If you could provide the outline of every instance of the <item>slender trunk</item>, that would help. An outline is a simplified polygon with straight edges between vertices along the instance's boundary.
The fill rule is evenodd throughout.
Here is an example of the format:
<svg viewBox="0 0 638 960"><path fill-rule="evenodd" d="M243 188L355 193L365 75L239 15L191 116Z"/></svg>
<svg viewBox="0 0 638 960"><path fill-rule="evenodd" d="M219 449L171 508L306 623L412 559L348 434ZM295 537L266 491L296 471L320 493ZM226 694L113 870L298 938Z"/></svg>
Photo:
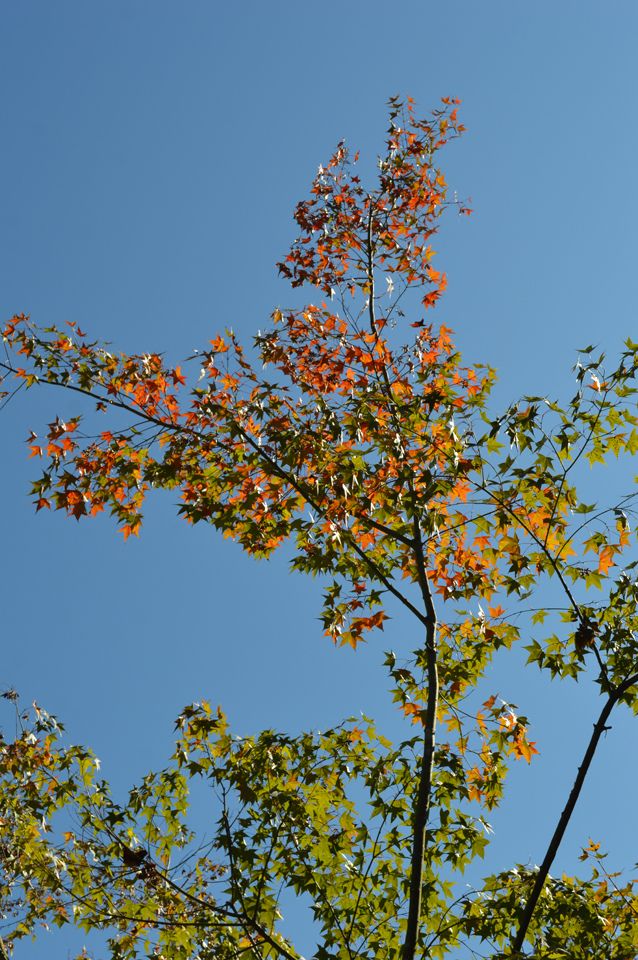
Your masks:
<svg viewBox="0 0 638 960"><path fill-rule="evenodd" d="M418 615L426 628L426 669L428 690L425 716L423 751L417 796L413 818L408 920L403 948L403 960L414 960L419 933L422 903L423 869L433 776L439 688L436 641L437 629L437 617L426 569L420 527L415 505L415 514L413 522L414 538L414 554L418 581L425 609L425 617ZM367 238L368 308L370 328L373 336L378 337L375 314L374 254L372 220L372 203L370 199L368 214L368 234ZM384 365L382 371L383 386L388 400L389 410L399 430L400 423L397 417L387 371ZM414 492L412 482L409 478L407 486L414 500Z"/></svg>
<svg viewBox="0 0 638 960"><path fill-rule="evenodd" d="M438 668L436 644L437 618L424 560L420 530L416 517L414 523L416 549L415 554L419 582L426 610L426 665L428 689L424 735L423 752L416 805L414 811L408 919L403 950L403 960L414 960L419 933L422 904L423 869L434 768L434 754L436 743L436 725L439 691Z"/></svg>
<svg viewBox="0 0 638 960"><path fill-rule="evenodd" d="M436 716L438 704L438 673L435 643L436 620L428 624L427 653L428 691L422 760L416 806L414 811L408 920L403 950L403 960L414 960L420 925L423 878L423 869L434 765L434 754L436 742Z"/></svg>
<svg viewBox="0 0 638 960"><path fill-rule="evenodd" d="M638 673L624 681L611 693L596 723L581 765L568 799L548 848L523 914L519 928L512 945L512 957L519 955L529 927L535 908L573 812L603 731L607 729L606 724L613 708L625 692L638 681Z"/></svg>

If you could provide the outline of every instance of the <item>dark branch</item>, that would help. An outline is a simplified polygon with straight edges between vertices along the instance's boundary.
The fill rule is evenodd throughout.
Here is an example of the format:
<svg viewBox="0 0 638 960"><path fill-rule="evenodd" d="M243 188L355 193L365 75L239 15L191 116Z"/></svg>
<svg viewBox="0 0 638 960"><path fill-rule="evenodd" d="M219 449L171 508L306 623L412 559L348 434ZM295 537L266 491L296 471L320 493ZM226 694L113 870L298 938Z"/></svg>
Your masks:
<svg viewBox="0 0 638 960"><path fill-rule="evenodd" d="M552 864L557 853L577 802L600 739L612 710L619 700L630 687L638 683L638 674L634 674L616 687L609 697L598 719L568 799L548 848L523 914L517 934L512 945L512 951L514 958L520 952L536 906Z"/></svg>

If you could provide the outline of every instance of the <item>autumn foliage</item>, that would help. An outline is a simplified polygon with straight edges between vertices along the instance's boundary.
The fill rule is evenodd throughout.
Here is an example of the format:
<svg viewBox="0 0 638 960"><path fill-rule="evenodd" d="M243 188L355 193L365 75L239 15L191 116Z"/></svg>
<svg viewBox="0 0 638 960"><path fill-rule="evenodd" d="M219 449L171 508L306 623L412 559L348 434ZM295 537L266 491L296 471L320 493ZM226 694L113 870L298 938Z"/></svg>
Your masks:
<svg viewBox="0 0 638 960"><path fill-rule="evenodd" d="M323 630L335 643L356 646L384 628L390 606L399 603L413 615L423 637L417 650L386 654L392 696L408 720L408 739L396 747L367 722L291 739L267 732L248 740L233 740L223 715L203 703L182 712L173 765L133 790L128 805L115 805L88 752L58 746L58 727L43 714L2 755L6 895L21 898L13 937L23 936L45 917L111 931L113 957L299 957L277 910L281 886L311 896L317 930L317 957L514 957L545 943L547 957L634 957L638 934L634 888L595 868L591 880L547 876L570 814L558 824L540 869L509 869L486 879L483 888L458 895L456 875L488 845L483 814L501 801L509 761L532 761L537 748L516 708L480 686L494 653L525 640L530 662L564 680L588 673L599 685L604 704L566 809L573 808L609 713L621 702L636 710L636 583L633 576L632 492L615 504L582 503L575 485L579 468L634 454L638 446L635 376L638 346L628 341L617 367L607 372L589 346L576 367L577 393L567 404L532 396L494 417L488 406L494 370L464 365L447 329L425 319L445 290L447 276L433 266L432 240L446 207L468 215L469 207L451 198L436 159L442 146L462 133L456 101L447 100L426 119L417 120L413 102L390 101L390 127L375 189L365 189L342 142L294 214L301 233L278 269L294 288L310 287L318 301L274 311L268 328L246 352L230 330L215 336L187 367L166 368L160 354L117 355L76 328L40 330L24 314L5 324L5 384L52 385L93 398L97 415L125 414L101 430L78 416L29 439L30 455L45 465L33 488L35 507L62 510L78 520L109 511L125 538L140 533L145 498L157 488L173 491L186 521L209 523L258 559L292 541L294 570L324 578ZM171 872L171 855L192 845L185 817L189 779L208 778L219 796L218 832L207 855L195 852L184 877ZM70 806L79 812L82 830L41 830ZM362 808L354 801L364 787L371 801ZM601 857L591 843L584 858Z"/></svg>

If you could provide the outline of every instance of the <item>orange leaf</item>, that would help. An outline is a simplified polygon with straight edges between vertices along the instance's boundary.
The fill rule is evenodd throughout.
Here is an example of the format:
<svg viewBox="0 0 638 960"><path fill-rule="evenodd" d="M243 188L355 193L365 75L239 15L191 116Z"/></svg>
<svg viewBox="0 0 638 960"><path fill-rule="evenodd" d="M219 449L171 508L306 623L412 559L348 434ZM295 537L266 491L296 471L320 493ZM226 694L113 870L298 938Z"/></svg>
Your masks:
<svg viewBox="0 0 638 960"><path fill-rule="evenodd" d="M598 572L604 574L605 574L610 567L614 565L613 557L615 550L609 546L605 546L601 551L599 558L599 565Z"/></svg>

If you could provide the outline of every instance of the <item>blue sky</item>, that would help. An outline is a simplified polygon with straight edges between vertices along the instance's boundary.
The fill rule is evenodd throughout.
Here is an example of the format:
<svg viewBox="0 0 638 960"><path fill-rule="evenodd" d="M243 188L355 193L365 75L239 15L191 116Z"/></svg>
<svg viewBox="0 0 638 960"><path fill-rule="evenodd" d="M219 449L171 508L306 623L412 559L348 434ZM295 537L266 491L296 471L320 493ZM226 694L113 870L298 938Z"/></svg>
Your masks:
<svg viewBox="0 0 638 960"><path fill-rule="evenodd" d="M449 287L433 318L452 328L468 362L488 362L501 370L496 402L503 405L519 395L569 392L576 348L598 342L613 355L628 335L636 336L636 40L638 11L634 2L500 2L380 0L168 3L162 0L32 2L0 6L2 221L0 225L2 317L25 311L40 325L70 320L126 352L161 351L175 364L229 325L248 343L276 307L298 303L274 268L296 235L292 213L318 168L343 136L373 172L387 124L385 103L392 94L411 95L426 110L444 96L460 97L467 134L441 157L449 183L476 210L470 219L449 216L440 228L438 268L448 271ZM44 511L36 517L26 495L35 471L25 458L27 430L78 412L77 401L33 389L1 414L4 647L0 678L63 719L73 740L91 745L119 791L166 760L171 751L173 721L185 703L203 698L222 703L237 732L320 727L360 711L386 719L381 649L411 650L410 627L398 610L384 637L355 652L335 649L320 635L318 585L287 574L285 556L257 565L210 529L186 527L166 494L150 501L142 536L126 544L106 518L78 524ZM494 869L540 858L571 781L597 705L590 690L553 687L531 673L518 680L508 673L493 680L533 721L542 754L530 770L515 770L510 813L498 815ZM561 861L568 867L590 835L617 851L619 868L638 861L638 840L633 823L635 725L619 718L602 749ZM19 956L42 958L80 948L83 940L65 933L19 949Z"/></svg>

